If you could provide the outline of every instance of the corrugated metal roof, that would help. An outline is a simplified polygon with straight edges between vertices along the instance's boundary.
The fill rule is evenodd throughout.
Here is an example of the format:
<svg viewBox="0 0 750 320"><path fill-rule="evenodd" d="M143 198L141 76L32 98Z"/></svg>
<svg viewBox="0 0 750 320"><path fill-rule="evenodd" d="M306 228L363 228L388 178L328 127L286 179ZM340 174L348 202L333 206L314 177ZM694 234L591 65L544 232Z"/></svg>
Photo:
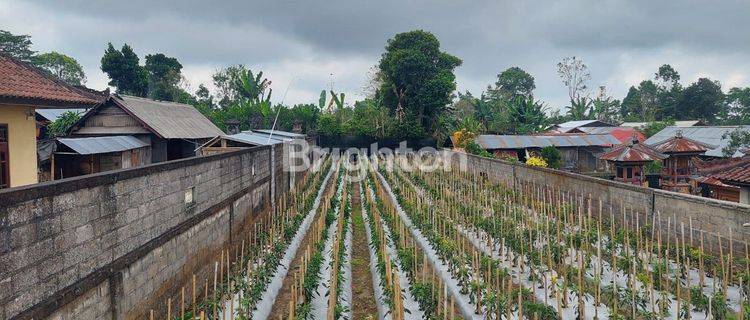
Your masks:
<svg viewBox="0 0 750 320"><path fill-rule="evenodd" d="M102 137L68 138L58 138L57 140L77 153L82 155L107 153L124 151L148 146L148 144L132 136L104 136Z"/></svg>
<svg viewBox="0 0 750 320"><path fill-rule="evenodd" d="M283 131L266 129L261 129L257 130L252 130L252 131L260 133L268 134L272 134L274 136L279 136L291 138L304 139L306 136L302 134L298 134L296 133Z"/></svg>
<svg viewBox="0 0 750 320"><path fill-rule="evenodd" d="M665 159L667 155L659 153L659 152L646 144L634 142L618 145L598 156L598 158L609 161L620 162L647 162Z"/></svg>
<svg viewBox="0 0 750 320"><path fill-rule="evenodd" d="M171 139L190 139L211 138L222 135L222 131L196 109L190 105L172 102L159 101L143 98L124 95L112 96L126 109L158 134L164 138Z"/></svg>
<svg viewBox="0 0 750 320"><path fill-rule="evenodd" d="M545 136L506 135L480 135L475 139L478 144L486 149L510 149L541 148L546 146L567 147L598 146L607 147L621 143L616 138L609 134L593 135L595 134L587 134L583 135Z"/></svg>
<svg viewBox="0 0 750 320"><path fill-rule="evenodd" d="M702 121L698 120L688 120L684 121L675 121L674 127L690 127L698 125L702 123ZM620 125L620 126L627 127L633 127L635 128L648 126L649 122L625 122Z"/></svg>
<svg viewBox="0 0 750 320"><path fill-rule="evenodd" d="M704 155L716 157L723 157L722 148L726 147L730 139L722 139L723 135L738 129L743 131L750 132L750 126L707 126L681 127L671 126L664 129L646 140L645 144L654 145L675 136L680 129L684 137L700 142L711 145L716 147L707 151ZM738 151L731 157L740 157L744 154Z"/></svg>
<svg viewBox="0 0 750 320"><path fill-rule="evenodd" d="M276 144L292 140L291 138L287 138L279 136L272 136L270 140L268 134L261 133L249 131L244 131L239 133L231 135L226 135L222 137L234 141L246 143L254 145L267 145Z"/></svg>
<svg viewBox="0 0 750 320"><path fill-rule="evenodd" d="M575 128L589 125L594 124L596 124L596 127L611 126L613 126L612 125L602 121L598 120L578 120L574 121L570 121L562 123L556 125L556 127L563 128Z"/></svg>
<svg viewBox="0 0 750 320"><path fill-rule="evenodd" d="M35 109L36 113L50 121L54 121L58 119L63 113L68 112L73 112L79 114L83 114L88 110L85 108L66 108L64 109Z"/></svg>

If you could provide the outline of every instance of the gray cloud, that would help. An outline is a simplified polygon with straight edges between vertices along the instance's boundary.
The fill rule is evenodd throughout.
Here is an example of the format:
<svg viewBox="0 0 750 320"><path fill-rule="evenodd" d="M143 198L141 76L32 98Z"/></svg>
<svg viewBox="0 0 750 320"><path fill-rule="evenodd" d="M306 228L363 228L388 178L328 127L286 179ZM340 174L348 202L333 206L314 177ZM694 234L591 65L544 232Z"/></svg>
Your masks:
<svg viewBox="0 0 750 320"><path fill-rule="evenodd" d="M495 75L507 67L520 66L535 76L537 83L536 95L556 108L567 102L566 92L556 75L555 63L565 56L575 55L583 58L590 67L592 75L591 88L605 84L616 98L622 98L628 87L653 74L661 63L670 63L681 72L685 83L693 82L699 76L709 76L722 82L725 86L750 85L750 40L749 1L635 1L615 0L593 1L346 1L342 0L318 1L101 1L7 0L0 4L0 19L11 32L32 34L36 50L59 50L77 58L85 66L91 87L106 86L106 78L97 68L107 42L131 44L139 54L161 52L178 58L185 66L185 73L193 84L210 82L210 71L221 66L240 63L263 69L274 82L278 100L292 82L286 102L316 101L318 91L329 86L333 74L335 87L355 97L360 93L368 68L376 63L388 38L399 32L420 28L431 31L438 36L445 50L462 58L464 63L457 71L459 89L478 93L494 80Z"/></svg>

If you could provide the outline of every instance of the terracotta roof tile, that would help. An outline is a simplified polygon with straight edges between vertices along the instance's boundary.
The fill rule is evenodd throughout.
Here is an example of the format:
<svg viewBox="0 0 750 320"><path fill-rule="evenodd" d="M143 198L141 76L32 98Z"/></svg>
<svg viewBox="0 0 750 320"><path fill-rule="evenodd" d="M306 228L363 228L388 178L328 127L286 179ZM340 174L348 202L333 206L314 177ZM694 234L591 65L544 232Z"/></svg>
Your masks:
<svg viewBox="0 0 750 320"><path fill-rule="evenodd" d="M102 94L98 94L93 91L72 86L28 64L0 54L0 102L4 101L27 102L33 104L57 106L66 105L93 106L104 100L106 96Z"/></svg>
<svg viewBox="0 0 750 320"><path fill-rule="evenodd" d="M739 184L750 185L750 163L745 162L733 167L727 169L711 176L715 178L727 183L734 184Z"/></svg>

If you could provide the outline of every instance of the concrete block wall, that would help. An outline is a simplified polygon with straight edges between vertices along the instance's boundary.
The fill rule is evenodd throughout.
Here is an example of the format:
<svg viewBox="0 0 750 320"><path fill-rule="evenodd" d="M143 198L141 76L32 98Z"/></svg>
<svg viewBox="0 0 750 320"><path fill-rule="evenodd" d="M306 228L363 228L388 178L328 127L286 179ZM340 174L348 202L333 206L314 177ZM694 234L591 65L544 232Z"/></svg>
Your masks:
<svg viewBox="0 0 750 320"><path fill-rule="evenodd" d="M692 234L697 246L701 232L703 234L706 247L716 253L721 245L726 250L729 246L729 235L730 231L735 252L744 254L745 242L750 242L750 227L742 227L746 223L750 223L750 206L741 204L631 185L553 169L533 167L522 164L458 153L446 150L454 165L458 165L461 156L466 155L467 168L486 176L493 181L518 190L528 185L545 187L561 191L572 196L583 196L592 200L593 215L598 216L598 201L602 201L602 217L609 217L611 212L615 214L615 221L622 221L623 209L628 216L637 215L641 226L653 223L659 227L663 237L681 235L683 224L687 240L690 236L690 228L691 222L693 227Z"/></svg>
<svg viewBox="0 0 750 320"><path fill-rule="evenodd" d="M288 183L276 187L276 183L288 178L281 163L271 163L271 148L266 146L229 153L186 159L68 179L0 191L0 319L26 319L51 317L84 319L83 315L97 314L96 318L128 319L141 317L145 309L163 305L165 297L175 297L180 286L185 285L193 273L203 278L210 271L204 270L236 231L271 204L272 189L277 199L288 190ZM185 203L185 193L193 189L194 203ZM280 162L284 157L274 155L275 162Z"/></svg>

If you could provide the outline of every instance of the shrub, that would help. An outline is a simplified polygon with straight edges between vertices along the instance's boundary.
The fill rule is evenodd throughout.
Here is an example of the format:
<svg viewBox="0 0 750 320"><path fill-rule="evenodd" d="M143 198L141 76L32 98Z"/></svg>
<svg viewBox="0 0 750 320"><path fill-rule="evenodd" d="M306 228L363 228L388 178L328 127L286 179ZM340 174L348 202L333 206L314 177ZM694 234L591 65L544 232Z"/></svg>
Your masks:
<svg viewBox="0 0 750 320"><path fill-rule="evenodd" d="M547 163L550 168L560 169L562 162L562 156L559 150L554 147L556 146L547 146L541 149L541 156Z"/></svg>

